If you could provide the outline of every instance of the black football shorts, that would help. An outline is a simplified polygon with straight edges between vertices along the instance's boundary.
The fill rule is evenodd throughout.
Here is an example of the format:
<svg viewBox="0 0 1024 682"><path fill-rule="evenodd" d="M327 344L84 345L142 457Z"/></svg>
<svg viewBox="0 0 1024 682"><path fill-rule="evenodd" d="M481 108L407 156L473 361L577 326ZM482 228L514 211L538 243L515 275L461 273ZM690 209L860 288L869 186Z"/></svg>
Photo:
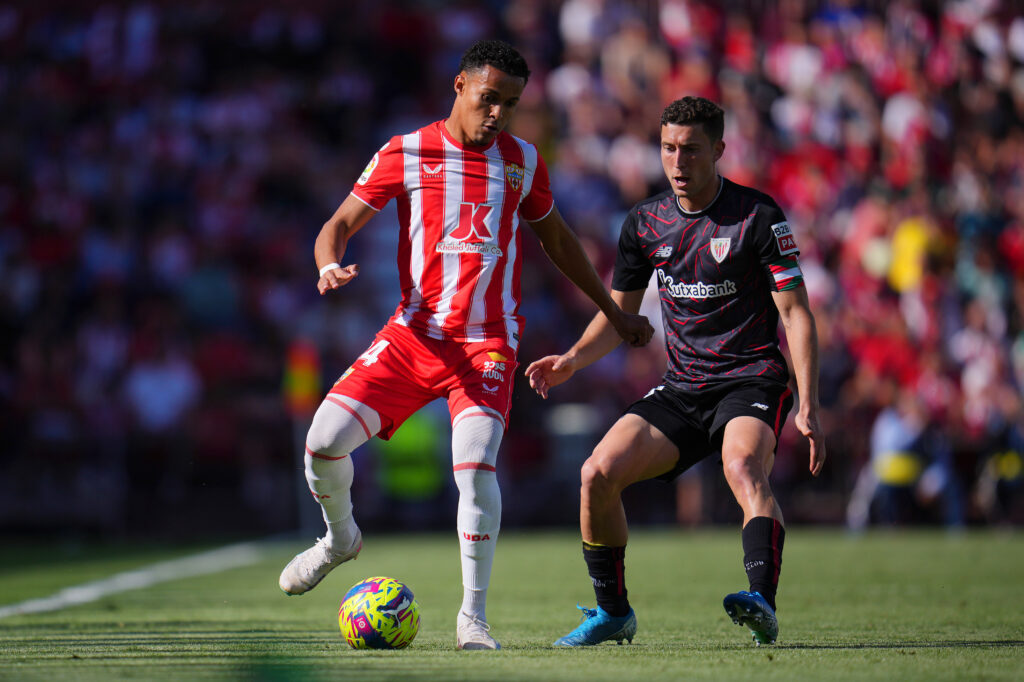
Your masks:
<svg viewBox="0 0 1024 682"><path fill-rule="evenodd" d="M698 391L685 391L666 383L654 388L645 396L628 407L625 414L637 414L667 436L678 448L680 457L673 469L657 477L662 480L670 481L703 459L720 451L725 425L735 417L750 416L759 419L769 425L775 434L777 448L779 433L794 402L792 392L781 383L745 379L703 388Z"/></svg>

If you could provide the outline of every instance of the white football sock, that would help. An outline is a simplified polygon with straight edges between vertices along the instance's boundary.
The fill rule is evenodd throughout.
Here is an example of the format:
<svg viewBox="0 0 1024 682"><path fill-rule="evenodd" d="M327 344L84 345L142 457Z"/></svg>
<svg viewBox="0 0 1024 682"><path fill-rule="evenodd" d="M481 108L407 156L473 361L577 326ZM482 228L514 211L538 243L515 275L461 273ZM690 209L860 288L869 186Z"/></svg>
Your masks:
<svg viewBox="0 0 1024 682"><path fill-rule="evenodd" d="M489 584L501 514L501 499L495 468L498 449L504 432L504 425L500 420L488 414L463 412L454 419L452 441L454 477L459 493L457 524L460 544L464 595L462 611L485 621L486 592Z"/></svg>
<svg viewBox="0 0 1024 682"><path fill-rule="evenodd" d="M349 454L380 430L380 419L376 411L359 402L343 396L329 394L315 414L307 436L304 460L306 479L311 491L323 509L323 517L327 526L326 540L334 551L344 551L351 548L358 530L352 515L351 488L355 471Z"/></svg>

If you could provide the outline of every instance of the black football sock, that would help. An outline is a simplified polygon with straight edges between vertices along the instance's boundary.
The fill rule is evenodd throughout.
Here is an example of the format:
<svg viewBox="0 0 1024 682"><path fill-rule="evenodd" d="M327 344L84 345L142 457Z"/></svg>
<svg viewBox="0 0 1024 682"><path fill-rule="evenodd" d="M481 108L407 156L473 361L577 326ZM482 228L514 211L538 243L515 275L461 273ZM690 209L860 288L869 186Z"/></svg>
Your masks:
<svg viewBox="0 0 1024 682"><path fill-rule="evenodd" d="M760 592L774 610L778 582L782 560L782 554L785 536L785 530L781 523L771 517L755 517L744 526L741 534L744 553L744 565L750 586L750 591Z"/></svg>
<svg viewBox="0 0 1024 682"><path fill-rule="evenodd" d="M624 578L624 563L625 547L611 547L583 542L583 553L594 588L598 605L609 614L616 617L625 616L630 610Z"/></svg>

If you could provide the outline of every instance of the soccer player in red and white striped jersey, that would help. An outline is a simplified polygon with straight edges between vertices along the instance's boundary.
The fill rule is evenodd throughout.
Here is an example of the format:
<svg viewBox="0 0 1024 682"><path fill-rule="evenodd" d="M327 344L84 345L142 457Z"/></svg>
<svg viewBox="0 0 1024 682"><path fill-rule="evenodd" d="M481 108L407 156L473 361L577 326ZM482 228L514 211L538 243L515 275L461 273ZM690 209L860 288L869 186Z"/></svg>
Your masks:
<svg viewBox="0 0 1024 682"><path fill-rule="evenodd" d="M534 146L505 131L530 74L525 61L511 46L499 41L480 41L464 54L454 84L455 100L449 117L407 134L393 137L375 154L347 198L322 228L314 249L319 274L318 289L323 294L346 285L359 273L357 264L341 265L349 239L392 199L396 199L401 230L397 257L402 295L396 311L365 352L342 374L316 413L307 436L305 459L307 483L323 510L328 535L293 560L281 574L280 585L287 594L301 594L312 588L335 566L358 555L362 536L353 519L350 491L353 473L350 452L375 435L386 440L414 412L438 397L447 399L452 420L453 472L460 495L457 522L462 558L464 600L457 618L457 647L467 649L497 649L485 616L486 595L500 522L500 494L495 476L497 452L508 418L518 344L522 333L521 298L522 224L528 224L555 265L599 307L621 338L633 345L647 344L654 330L643 316L626 313L612 300L576 238L554 206L545 164Z"/></svg>

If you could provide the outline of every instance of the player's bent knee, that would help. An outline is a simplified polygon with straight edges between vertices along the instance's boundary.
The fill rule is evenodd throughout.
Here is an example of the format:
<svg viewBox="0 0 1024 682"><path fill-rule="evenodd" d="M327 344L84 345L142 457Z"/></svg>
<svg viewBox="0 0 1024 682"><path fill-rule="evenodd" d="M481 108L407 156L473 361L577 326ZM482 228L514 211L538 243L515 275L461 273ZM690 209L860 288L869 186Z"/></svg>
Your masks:
<svg viewBox="0 0 1024 682"><path fill-rule="evenodd" d="M341 400L334 396L328 396L320 406L314 416L306 437L306 448L313 457L319 455L329 458L337 458L346 456L373 436L380 428L380 418L374 410L360 403L349 399Z"/></svg>
<svg viewBox="0 0 1024 682"><path fill-rule="evenodd" d="M605 495L612 494L620 488L620 484L608 460L592 456L583 465L581 469L581 485L586 492L592 495Z"/></svg>
<svg viewBox="0 0 1024 682"><path fill-rule="evenodd" d="M767 476L760 458L754 455L743 457L733 457L723 462L723 474L732 488L743 488L766 484Z"/></svg>

